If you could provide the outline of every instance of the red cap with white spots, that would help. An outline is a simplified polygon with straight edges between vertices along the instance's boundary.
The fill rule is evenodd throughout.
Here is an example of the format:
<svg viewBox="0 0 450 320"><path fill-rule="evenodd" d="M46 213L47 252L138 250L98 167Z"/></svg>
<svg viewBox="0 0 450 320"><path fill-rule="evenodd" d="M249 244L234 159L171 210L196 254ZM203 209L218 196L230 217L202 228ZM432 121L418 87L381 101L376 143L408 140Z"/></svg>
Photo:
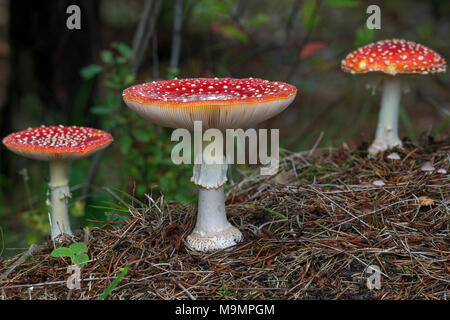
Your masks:
<svg viewBox="0 0 450 320"><path fill-rule="evenodd" d="M270 118L284 110L295 98L297 91L295 86L281 82L275 82L254 78L241 79L225 78L197 78L195 79L177 79L151 82L138 85L128 88L123 92L123 98L128 107L151 121L166 127L193 129L193 121L197 120L201 121L204 128L216 128L220 129L245 128L250 127Z"/></svg>
<svg viewBox="0 0 450 320"><path fill-rule="evenodd" d="M446 71L446 62L441 56L434 51L420 44L414 42L401 39L394 39L380 41L362 47L351 53L341 62L341 66L344 71L352 73L365 73L373 71L380 71L390 75L403 74L426 74Z"/></svg>
<svg viewBox="0 0 450 320"><path fill-rule="evenodd" d="M19 132L13 133L4 138L2 142L8 149L17 154L29 158L46 161L63 160L74 160L86 157L100 150L105 148L113 141L113 137L108 133L101 130L91 128L72 126L42 126L35 128L30 128Z"/></svg>

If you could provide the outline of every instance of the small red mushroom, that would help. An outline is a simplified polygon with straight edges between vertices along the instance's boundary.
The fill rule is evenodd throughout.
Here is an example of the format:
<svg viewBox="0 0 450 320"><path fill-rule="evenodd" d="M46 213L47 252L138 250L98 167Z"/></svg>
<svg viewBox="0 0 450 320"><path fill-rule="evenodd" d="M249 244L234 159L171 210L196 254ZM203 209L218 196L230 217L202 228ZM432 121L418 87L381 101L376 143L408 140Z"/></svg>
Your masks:
<svg viewBox="0 0 450 320"><path fill-rule="evenodd" d="M71 126L66 127L62 126L40 126L42 127L32 128L11 134L4 138L2 142L9 150L19 155L29 158L50 162L50 180L49 187L51 191L51 206L52 210L50 219L52 240L63 234L72 235L68 213L67 200L71 195L70 194L68 183L68 161L87 157L98 151L107 147L113 140L112 136L108 133L101 130L83 127Z"/></svg>
<svg viewBox="0 0 450 320"><path fill-rule="evenodd" d="M420 44L414 42L401 39L394 39L380 41L364 46L349 54L341 63L342 70L353 74L357 73L380 72L384 73L384 83L381 106L378 123L376 137L369 149L369 154L374 154L397 146L401 147L402 143L398 136L398 111L401 93L401 83L399 75L412 74L424 74L442 72L446 72L446 63L444 59L434 51Z"/></svg>
<svg viewBox="0 0 450 320"><path fill-rule="evenodd" d="M295 98L297 91L296 87L282 82L272 82L265 80L253 78L242 79L224 78L200 78L196 79L181 79L167 80L141 84L126 89L123 93L123 98L127 106L145 118L160 125L173 128L184 128L190 130L194 130L194 121L202 121L202 129L216 128L221 130L243 128L249 128L278 114L288 107ZM219 160L212 164L204 158L202 163L194 166L192 181L199 186L199 195L197 221L194 230L187 238L187 244L196 250L205 252L230 247L241 241L242 235L240 231L229 223L226 216L225 207L224 185L227 180L226 174L228 165L223 160L223 155L215 155Z"/></svg>

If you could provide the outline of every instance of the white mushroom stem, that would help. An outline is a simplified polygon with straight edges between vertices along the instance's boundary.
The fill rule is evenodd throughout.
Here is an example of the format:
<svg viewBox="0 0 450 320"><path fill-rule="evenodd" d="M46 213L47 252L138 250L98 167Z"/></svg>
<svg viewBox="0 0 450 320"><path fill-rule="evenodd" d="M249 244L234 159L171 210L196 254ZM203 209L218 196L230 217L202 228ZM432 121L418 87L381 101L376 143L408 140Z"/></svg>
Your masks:
<svg viewBox="0 0 450 320"><path fill-rule="evenodd" d="M51 229L51 238L56 239L63 234L72 235L72 234L68 212L68 200L71 196L68 183L68 161L50 161L50 181L49 186L51 193L51 201L50 199L51 213L50 221Z"/></svg>
<svg viewBox="0 0 450 320"><path fill-rule="evenodd" d="M225 162L225 158L222 154L216 157L205 157L201 164L195 164L194 167L192 181L201 188L199 190L198 211L196 224L193 232L186 238L189 246L198 251L205 252L223 249L235 245L242 240L242 233L228 222L225 210L225 204L224 185L227 180L226 174L228 166ZM213 159L217 163L210 163Z"/></svg>
<svg viewBox="0 0 450 320"><path fill-rule="evenodd" d="M374 155L381 151L387 150L397 146L401 147L402 143L398 135L398 126L399 106L402 89L401 81L390 76L393 79L388 79L384 80L382 97L376 134L376 138L368 150L370 154Z"/></svg>

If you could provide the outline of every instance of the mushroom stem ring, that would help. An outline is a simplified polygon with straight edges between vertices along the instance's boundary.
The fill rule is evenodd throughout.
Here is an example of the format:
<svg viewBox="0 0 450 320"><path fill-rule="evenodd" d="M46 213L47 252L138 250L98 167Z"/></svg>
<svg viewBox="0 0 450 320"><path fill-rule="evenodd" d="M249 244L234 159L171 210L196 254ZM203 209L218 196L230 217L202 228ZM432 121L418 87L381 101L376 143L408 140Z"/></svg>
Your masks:
<svg viewBox="0 0 450 320"><path fill-rule="evenodd" d="M399 106L402 88L401 80L393 78L384 80L381 104L375 140L369 148L368 150L370 154L376 154L381 151L391 149L395 147L401 147L402 143L398 135L398 124Z"/></svg>

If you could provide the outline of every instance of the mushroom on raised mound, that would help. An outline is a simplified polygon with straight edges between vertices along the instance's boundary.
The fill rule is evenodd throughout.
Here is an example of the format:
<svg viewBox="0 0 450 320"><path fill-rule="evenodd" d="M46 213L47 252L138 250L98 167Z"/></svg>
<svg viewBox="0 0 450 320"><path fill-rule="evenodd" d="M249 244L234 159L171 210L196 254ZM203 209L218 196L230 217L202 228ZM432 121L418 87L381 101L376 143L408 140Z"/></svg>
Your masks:
<svg viewBox="0 0 450 320"><path fill-rule="evenodd" d="M401 76L408 74L426 74L446 71L446 63L444 59L434 51L420 44L414 42L401 39L393 39L380 41L364 46L349 54L341 63L342 70L353 74L357 73L380 72L385 73L384 80L381 107L376 134L376 138L368 150L370 154L376 154L381 151L387 150L397 146L401 147L402 143L398 135L398 122L399 106L402 89Z"/></svg>
<svg viewBox="0 0 450 320"><path fill-rule="evenodd" d="M270 82L266 80L251 78L244 79L222 78L199 78L195 79L177 79L152 82L134 86L127 89L123 92L123 98L127 106L145 118L157 124L172 128L182 128L194 131L194 121L202 121L202 129L215 128L220 130L241 128L246 129L270 118L283 111L295 98L297 91L296 87L282 82ZM227 180L226 172L228 167L223 154L216 154L213 159L203 159L202 164L194 165L192 181L199 187L198 213L196 225L193 231L187 238L188 245L196 250L205 252L230 247L242 240L242 233L228 222L225 211L224 185Z"/></svg>
<svg viewBox="0 0 450 320"><path fill-rule="evenodd" d="M21 156L42 161L49 161L50 171L50 180L49 187L51 191L51 218L50 222L51 226L51 236L53 240L63 234L72 235L68 213L68 204L67 200L70 196L68 181L68 161L87 157L107 147L113 140L112 136L108 133L101 130L83 127L71 126L40 126L42 127L32 128L11 134L4 138L2 142L9 150Z"/></svg>

